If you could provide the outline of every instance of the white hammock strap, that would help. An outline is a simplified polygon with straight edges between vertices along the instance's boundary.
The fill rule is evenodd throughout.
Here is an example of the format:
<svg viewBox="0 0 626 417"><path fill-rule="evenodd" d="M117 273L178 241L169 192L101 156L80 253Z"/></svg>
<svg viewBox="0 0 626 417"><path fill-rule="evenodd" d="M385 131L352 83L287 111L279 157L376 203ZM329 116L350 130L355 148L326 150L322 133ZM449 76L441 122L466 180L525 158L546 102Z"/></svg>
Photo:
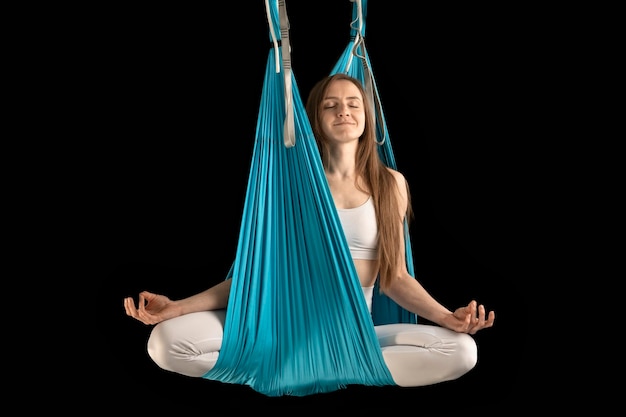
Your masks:
<svg viewBox="0 0 626 417"><path fill-rule="evenodd" d="M284 78L285 113L284 130L284 145L289 148L295 146L295 127L293 101L292 80L292 75L289 36L289 22L286 10L285 0L278 0L280 19L282 54L282 58Z"/></svg>

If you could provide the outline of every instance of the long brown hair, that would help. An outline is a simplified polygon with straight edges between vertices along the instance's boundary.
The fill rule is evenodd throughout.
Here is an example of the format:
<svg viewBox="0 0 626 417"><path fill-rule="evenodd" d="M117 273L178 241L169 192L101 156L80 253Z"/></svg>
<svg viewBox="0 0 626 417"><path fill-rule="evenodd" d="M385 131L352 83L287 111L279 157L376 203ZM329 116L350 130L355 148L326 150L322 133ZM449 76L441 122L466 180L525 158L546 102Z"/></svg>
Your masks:
<svg viewBox="0 0 626 417"><path fill-rule="evenodd" d="M398 212L399 196L397 188L397 182L380 157L377 146L374 112L372 105L367 98L367 94L358 79L342 73L336 73L317 82L311 90L306 103L306 109L321 156L323 166L327 168L330 155L328 141L323 132L320 117L323 101L330 84L336 80L347 80L353 83L360 91L363 101L366 122L363 134L359 139L356 155L356 177L361 179L367 189L360 187L358 181L356 185L361 191L369 193L372 197L374 204L378 229L378 253L380 289L384 290L388 288L392 279L397 275L401 257L398 227L403 227L404 221ZM406 184L408 197L409 196L406 219L411 219L412 213L408 184Z"/></svg>

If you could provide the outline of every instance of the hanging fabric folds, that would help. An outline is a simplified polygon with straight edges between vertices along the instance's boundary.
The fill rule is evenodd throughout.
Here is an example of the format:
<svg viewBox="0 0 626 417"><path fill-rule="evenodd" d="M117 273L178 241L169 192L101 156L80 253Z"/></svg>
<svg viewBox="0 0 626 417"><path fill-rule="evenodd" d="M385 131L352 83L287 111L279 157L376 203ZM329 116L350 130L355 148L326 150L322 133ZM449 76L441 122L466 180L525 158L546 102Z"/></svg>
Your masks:
<svg viewBox="0 0 626 417"><path fill-rule="evenodd" d="M385 364L335 206L325 176L318 150L290 64L288 31L289 27L284 0L265 0L273 47L269 50L259 112L256 134L236 255L227 279L232 279L221 350L216 365L203 378L244 385L269 396L301 396L338 390L351 384L368 385L395 385Z"/></svg>
<svg viewBox="0 0 626 417"><path fill-rule="evenodd" d="M368 95L367 99L370 101L375 112L376 128L379 154L384 163L389 167L397 169L396 163L379 94L367 49L365 43L365 36L367 0L349 0L353 3L352 12L352 18L350 30L350 40L330 74L339 73L345 73L361 81ZM417 316L401 307L388 297L379 291L379 282L377 281L375 287L372 303L372 318L375 325L395 323L417 323ZM406 265L410 275L415 276L408 222L405 220L404 228Z"/></svg>

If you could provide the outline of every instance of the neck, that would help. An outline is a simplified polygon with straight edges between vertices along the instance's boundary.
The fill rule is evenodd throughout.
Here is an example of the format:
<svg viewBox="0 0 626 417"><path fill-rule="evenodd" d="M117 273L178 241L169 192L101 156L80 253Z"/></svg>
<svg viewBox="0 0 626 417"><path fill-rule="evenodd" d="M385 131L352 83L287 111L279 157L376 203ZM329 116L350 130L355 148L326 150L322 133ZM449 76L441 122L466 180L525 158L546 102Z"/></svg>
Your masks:
<svg viewBox="0 0 626 417"><path fill-rule="evenodd" d="M332 149L331 148L330 157L325 168L327 175L339 178L354 178L355 176L356 160L355 162L356 154L356 147L349 144L342 144L342 146L337 146Z"/></svg>

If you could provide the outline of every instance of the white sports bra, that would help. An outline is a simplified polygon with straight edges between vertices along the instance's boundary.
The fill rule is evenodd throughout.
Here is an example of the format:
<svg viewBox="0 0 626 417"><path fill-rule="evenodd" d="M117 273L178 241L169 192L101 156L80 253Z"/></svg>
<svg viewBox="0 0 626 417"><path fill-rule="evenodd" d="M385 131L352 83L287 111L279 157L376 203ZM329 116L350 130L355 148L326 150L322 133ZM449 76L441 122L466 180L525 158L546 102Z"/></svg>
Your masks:
<svg viewBox="0 0 626 417"><path fill-rule="evenodd" d="M377 253L378 235L375 211L371 195L366 202L359 207L347 209L337 209L350 252L353 259L360 259L373 260L377 259Z"/></svg>

